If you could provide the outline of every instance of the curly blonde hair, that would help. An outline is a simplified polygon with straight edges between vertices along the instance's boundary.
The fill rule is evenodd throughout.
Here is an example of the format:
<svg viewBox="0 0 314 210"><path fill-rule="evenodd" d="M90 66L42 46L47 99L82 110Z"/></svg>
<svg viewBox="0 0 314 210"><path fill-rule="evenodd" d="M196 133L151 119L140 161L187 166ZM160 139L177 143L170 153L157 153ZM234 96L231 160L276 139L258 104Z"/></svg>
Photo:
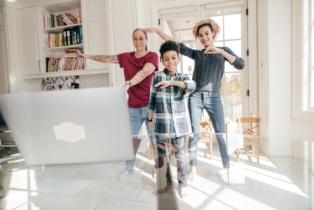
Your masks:
<svg viewBox="0 0 314 210"><path fill-rule="evenodd" d="M211 30L214 34L213 39L217 39L216 38L220 31L220 26L213 20L209 18L208 19L202 20L197 23L196 24L193 28L192 32L195 38L195 39L199 37L199 30L200 28L205 26L209 26Z"/></svg>

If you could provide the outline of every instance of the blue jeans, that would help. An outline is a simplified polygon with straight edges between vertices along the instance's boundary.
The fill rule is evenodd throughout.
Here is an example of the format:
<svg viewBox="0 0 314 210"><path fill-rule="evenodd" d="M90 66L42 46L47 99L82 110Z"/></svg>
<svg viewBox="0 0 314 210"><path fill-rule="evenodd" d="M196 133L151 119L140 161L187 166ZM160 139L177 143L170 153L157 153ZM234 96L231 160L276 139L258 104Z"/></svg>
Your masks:
<svg viewBox="0 0 314 210"><path fill-rule="evenodd" d="M133 139L132 138L134 149L134 153L136 154L139 144L140 140L138 135L141 128L144 122L145 122L147 130L149 136L151 142L152 140L152 144L155 152L156 150L157 152L156 143L154 143L152 136L153 132L150 128L149 128L147 119L148 115L148 107L136 108L132 108L128 107L131 124L131 128ZM131 159L133 160L127 160L125 164L125 170L131 173L133 170L135 163L135 159Z"/></svg>
<svg viewBox="0 0 314 210"><path fill-rule="evenodd" d="M172 155L172 152L174 152L175 156L177 160L177 178L179 187L186 187L187 185L187 164L185 158L184 140L184 136L168 139L160 138L157 133L155 136L156 138L156 144L159 144L170 143L174 146L175 150L173 151L168 151L168 152L165 150L159 147L157 147L158 151L158 157L168 158L169 157L164 157L168 154ZM167 184L172 184L171 176L170 171L169 165L167 162L167 170L166 174ZM156 167L156 168L160 168L163 166L159 166L157 162ZM161 181L157 179L157 182Z"/></svg>
<svg viewBox="0 0 314 210"><path fill-rule="evenodd" d="M189 110L191 121L193 136L189 138L189 144L190 166L196 166L197 141L199 137L200 129L200 125L201 117L203 109L207 111L212 123L216 134L216 138L218 142L220 153L222 159L222 163L224 168L229 168L230 166L229 156L227 150L226 144L223 135L224 131L225 133L224 126L224 113L222 104L220 96L220 93L207 91L205 92L199 91L195 91L190 95L189 100Z"/></svg>

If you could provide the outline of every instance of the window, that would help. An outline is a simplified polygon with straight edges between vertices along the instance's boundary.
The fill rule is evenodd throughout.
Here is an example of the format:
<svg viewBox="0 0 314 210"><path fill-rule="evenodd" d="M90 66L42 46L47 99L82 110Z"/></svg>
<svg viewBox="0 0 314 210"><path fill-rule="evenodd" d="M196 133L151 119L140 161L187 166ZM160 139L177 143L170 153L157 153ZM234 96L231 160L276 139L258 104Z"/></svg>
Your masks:
<svg viewBox="0 0 314 210"><path fill-rule="evenodd" d="M293 45L293 90L293 117L299 119L303 119L314 120L314 27L313 23L314 19L314 0L303 0L301 1L293 1L294 6L293 39L294 40Z"/></svg>
<svg viewBox="0 0 314 210"><path fill-rule="evenodd" d="M244 33L246 29L244 24L243 24L245 16L244 13L245 9L244 4L238 4L240 5L234 3L234 5L214 4L207 4L202 7L203 15L207 18L211 18L215 20L218 24L220 26L221 30L215 41L215 46L226 46L233 50L235 54L245 59L243 51L245 48L245 38ZM236 118L242 117L246 101L244 101L245 97L243 97L243 89L245 81L245 71L241 71L237 70L231 65L227 62L225 62L225 73L223 79L222 79L221 96L223 102L225 118L232 121L230 122L228 128L230 130L235 130L237 126L236 122ZM246 111L244 111L244 116L246 115Z"/></svg>
<svg viewBox="0 0 314 210"><path fill-rule="evenodd" d="M314 0L310 0L309 2L308 0L310 11L310 13L308 19L307 26L309 27L310 35L310 43L311 41L310 50L311 58L309 62L308 63L308 74L310 79L309 80L309 99L309 109L313 111L314 111L314 24L313 26L314 18Z"/></svg>

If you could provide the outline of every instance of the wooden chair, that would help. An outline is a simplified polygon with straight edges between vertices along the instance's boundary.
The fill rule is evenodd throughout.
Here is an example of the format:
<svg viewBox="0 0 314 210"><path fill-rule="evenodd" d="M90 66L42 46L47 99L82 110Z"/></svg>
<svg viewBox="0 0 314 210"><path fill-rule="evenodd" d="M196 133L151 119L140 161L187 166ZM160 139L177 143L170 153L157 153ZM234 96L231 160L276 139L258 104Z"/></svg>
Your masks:
<svg viewBox="0 0 314 210"><path fill-rule="evenodd" d="M237 118L238 129L238 134L239 134L244 137L243 138L244 147L248 147L252 149L252 154L257 157L257 162L259 165L259 152L260 154L259 144L260 128L261 118L257 117L240 117L242 118ZM239 162L240 158L241 153L245 152L245 148L237 149L235 153Z"/></svg>
<svg viewBox="0 0 314 210"><path fill-rule="evenodd" d="M209 151L210 155L210 159L212 159L213 153L212 136L213 127L209 117L203 117L201 118L200 129L200 135L198 141L199 142L204 143L208 143Z"/></svg>
<svg viewBox="0 0 314 210"><path fill-rule="evenodd" d="M213 126L209 117L203 117L201 118L200 129L200 135L198 141L198 142L207 143L208 143L209 151L210 155L210 159L212 159L213 153ZM230 122L225 122L225 133L228 133L228 123Z"/></svg>

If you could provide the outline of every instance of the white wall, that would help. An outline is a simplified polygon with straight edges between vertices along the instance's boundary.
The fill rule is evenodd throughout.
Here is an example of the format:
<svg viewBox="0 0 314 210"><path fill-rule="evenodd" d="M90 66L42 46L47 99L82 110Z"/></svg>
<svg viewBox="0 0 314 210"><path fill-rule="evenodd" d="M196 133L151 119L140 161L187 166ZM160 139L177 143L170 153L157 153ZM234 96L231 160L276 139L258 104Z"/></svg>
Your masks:
<svg viewBox="0 0 314 210"><path fill-rule="evenodd" d="M259 79L259 99L260 115L263 121L262 134L274 137L281 137L292 138L291 102L291 98L292 94L291 90L292 58L292 15L291 0L258 0L258 49Z"/></svg>
<svg viewBox="0 0 314 210"><path fill-rule="evenodd" d="M293 142L293 140L314 140L314 119L306 121L292 119L292 97L293 93L292 84L292 63L294 58L292 56L293 33L292 24L292 0L257 0L258 9L258 60L259 82L259 99L260 115L262 118L262 135L269 136L263 143L265 152L270 155L289 155L293 154L297 156L304 152L296 152L298 148L296 145L303 145L299 141Z"/></svg>
<svg viewBox="0 0 314 210"><path fill-rule="evenodd" d="M269 136L291 137L292 133L292 114L291 110L292 104L291 102L292 96L291 88L292 82L291 78L292 72L292 0L273 0L268 2L268 23L269 25L268 30L270 39L268 44L269 48L269 97L270 108L269 119Z"/></svg>

